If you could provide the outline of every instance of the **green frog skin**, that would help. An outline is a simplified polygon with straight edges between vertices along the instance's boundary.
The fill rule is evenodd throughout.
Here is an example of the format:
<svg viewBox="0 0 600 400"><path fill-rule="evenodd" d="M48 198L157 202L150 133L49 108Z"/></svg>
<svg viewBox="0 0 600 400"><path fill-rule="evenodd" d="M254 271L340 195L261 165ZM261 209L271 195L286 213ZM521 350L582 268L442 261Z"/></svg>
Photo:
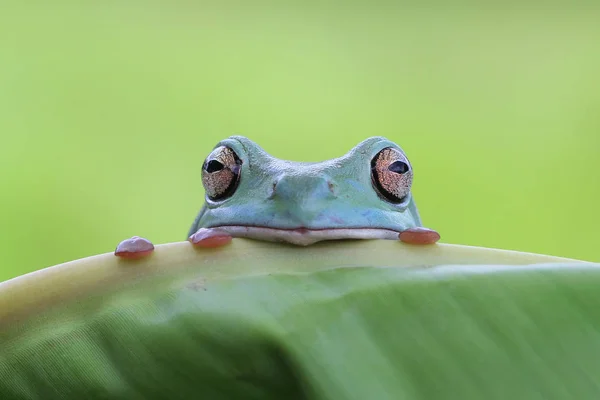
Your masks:
<svg viewBox="0 0 600 400"><path fill-rule="evenodd" d="M270 155L250 139L240 136L231 136L217 144L202 165L202 181L205 191L205 202L188 233L189 242L199 247L216 247L229 243L232 237L241 237L259 240L278 241L304 246L326 240L359 239L381 239L400 240L413 244L432 244L439 240L439 233L423 227L411 190L413 175L413 169L404 151L396 144L383 137L367 138L341 157L321 162L297 162L278 159ZM122 241L114 254L127 258L145 257L152 252L154 246L146 239L136 237Z"/></svg>

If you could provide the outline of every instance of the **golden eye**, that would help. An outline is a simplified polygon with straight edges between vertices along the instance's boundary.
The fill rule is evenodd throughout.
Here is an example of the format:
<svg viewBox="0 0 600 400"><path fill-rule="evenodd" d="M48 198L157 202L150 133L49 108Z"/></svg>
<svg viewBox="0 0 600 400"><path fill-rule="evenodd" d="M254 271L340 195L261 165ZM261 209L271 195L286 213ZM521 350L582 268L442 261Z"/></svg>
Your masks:
<svg viewBox="0 0 600 400"><path fill-rule="evenodd" d="M371 161L371 175L373 184L375 188L383 198L393 203L401 203L410 192L413 176L413 172L410 163L404 154L396 148L389 147L380 151Z"/></svg>
<svg viewBox="0 0 600 400"><path fill-rule="evenodd" d="M224 146L220 146L213 150L209 155L204 162L202 170L202 182L209 199L215 201L225 199L233 195L238 185L241 173L242 162L235 152L231 148Z"/></svg>

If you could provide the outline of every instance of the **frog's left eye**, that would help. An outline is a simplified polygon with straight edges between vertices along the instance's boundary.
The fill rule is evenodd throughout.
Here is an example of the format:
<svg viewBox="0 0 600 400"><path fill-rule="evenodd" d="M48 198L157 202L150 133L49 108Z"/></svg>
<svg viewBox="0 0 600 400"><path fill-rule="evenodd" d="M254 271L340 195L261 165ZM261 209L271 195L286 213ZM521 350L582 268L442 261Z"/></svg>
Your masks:
<svg viewBox="0 0 600 400"><path fill-rule="evenodd" d="M380 195L388 201L394 203L401 203L410 192L413 178L413 172L410 163L404 154L400 150L390 147L382 150L371 160L371 174L373 185Z"/></svg>
<svg viewBox="0 0 600 400"><path fill-rule="evenodd" d="M224 146L220 146L213 150L205 160L202 169L202 182L209 199L215 201L225 199L233 195L238 185L240 177L242 161L231 148Z"/></svg>

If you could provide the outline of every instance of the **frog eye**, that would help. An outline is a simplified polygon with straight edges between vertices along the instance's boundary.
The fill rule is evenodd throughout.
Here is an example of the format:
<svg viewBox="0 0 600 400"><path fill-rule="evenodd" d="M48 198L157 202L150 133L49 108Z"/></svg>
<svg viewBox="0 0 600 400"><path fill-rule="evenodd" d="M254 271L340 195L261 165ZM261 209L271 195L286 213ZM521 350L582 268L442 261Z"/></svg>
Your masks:
<svg viewBox="0 0 600 400"><path fill-rule="evenodd" d="M222 200L232 196L238 186L241 170L242 162L235 152L230 148L225 146L221 146L214 149L205 160L202 169L202 182L209 200Z"/></svg>
<svg viewBox="0 0 600 400"><path fill-rule="evenodd" d="M394 203L401 203L410 192L413 176L413 172L410 163L404 154L396 148L389 147L380 151L371 161L371 174L373 185L380 195L388 201Z"/></svg>

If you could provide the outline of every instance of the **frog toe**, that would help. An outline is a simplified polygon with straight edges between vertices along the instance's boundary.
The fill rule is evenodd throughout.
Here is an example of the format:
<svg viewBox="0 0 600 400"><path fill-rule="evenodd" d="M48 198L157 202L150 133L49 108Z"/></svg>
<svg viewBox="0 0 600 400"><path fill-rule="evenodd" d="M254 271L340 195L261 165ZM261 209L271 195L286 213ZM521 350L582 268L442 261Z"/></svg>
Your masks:
<svg viewBox="0 0 600 400"><path fill-rule="evenodd" d="M228 233L222 230L210 228L200 228L193 234L188 238L189 242L196 247L203 248L214 248L223 246L229 244L232 240L232 236Z"/></svg>
<svg viewBox="0 0 600 400"><path fill-rule="evenodd" d="M146 257L150 255L154 250L154 246L149 240L137 236L133 236L132 238L121 241L116 248L114 254L119 257L126 259L138 259Z"/></svg>
<svg viewBox="0 0 600 400"><path fill-rule="evenodd" d="M423 245L433 244L440 240L440 235L437 231L424 227L413 227L400 232L399 236L399 240L403 242L408 244Z"/></svg>

